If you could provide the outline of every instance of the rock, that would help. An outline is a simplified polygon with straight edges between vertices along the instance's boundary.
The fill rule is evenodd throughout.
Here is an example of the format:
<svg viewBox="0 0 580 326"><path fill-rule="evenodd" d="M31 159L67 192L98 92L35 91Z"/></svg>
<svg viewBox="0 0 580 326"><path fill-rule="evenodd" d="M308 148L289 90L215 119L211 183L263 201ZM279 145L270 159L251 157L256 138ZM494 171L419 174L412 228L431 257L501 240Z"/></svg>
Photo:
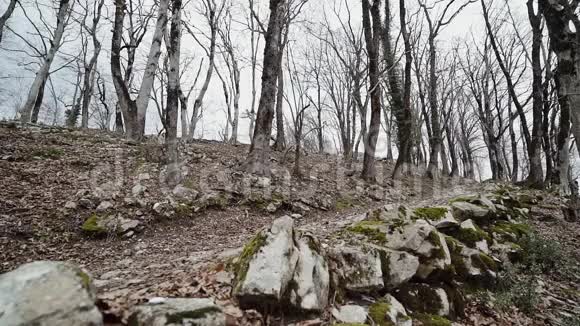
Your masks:
<svg viewBox="0 0 580 326"><path fill-rule="evenodd" d="M290 291L290 301L297 309L309 311L323 311L327 306L330 288L330 278L328 265L320 250L320 245L316 239L309 235L303 235L298 241L298 260L292 281L293 286Z"/></svg>
<svg viewBox="0 0 580 326"><path fill-rule="evenodd" d="M444 236L425 220L416 220L414 223L405 225L397 229L393 234L388 236L386 247L391 248L395 250L408 252L420 258L421 263L417 272L416 276L422 279L426 279L434 270L443 270L451 264L451 256L445 240Z"/></svg>
<svg viewBox="0 0 580 326"><path fill-rule="evenodd" d="M24 325L95 326L103 325L102 315L94 304L95 292L89 276L77 267L63 262L39 261L23 265L13 271L0 275L0 326Z"/></svg>
<svg viewBox="0 0 580 326"><path fill-rule="evenodd" d="M270 229L259 233L252 241L245 246L244 250L238 259L236 274L236 282L233 293L238 299L241 306L262 306L270 304L278 305L292 278L298 258L298 253L294 246L294 232L293 227L294 223L291 217L284 216L274 221Z"/></svg>
<svg viewBox="0 0 580 326"><path fill-rule="evenodd" d="M131 191L133 196L138 197L136 196L140 196L144 194L146 190L146 187L140 184L136 184L132 189Z"/></svg>
<svg viewBox="0 0 580 326"><path fill-rule="evenodd" d="M163 300L157 299L146 304L135 307L134 311L129 318L128 324L134 326L196 325L199 326L217 326L226 325L226 317L219 307L214 303L213 299L185 298L168 298Z"/></svg>
<svg viewBox="0 0 580 326"><path fill-rule="evenodd" d="M488 233L484 231L475 224L472 219L467 219L461 223L458 230L450 232L455 238L468 246L472 248L477 248L485 253L489 253L488 244L488 240L492 240Z"/></svg>
<svg viewBox="0 0 580 326"><path fill-rule="evenodd" d="M412 319L408 315L403 305L392 296L388 294L377 302L371 305L368 313L370 318L375 325L411 326L412 326Z"/></svg>
<svg viewBox="0 0 580 326"><path fill-rule="evenodd" d="M138 176L138 180L141 181L145 181L150 179L151 178L149 173L140 173Z"/></svg>
<svg viewBox="0 0 580 326"><path fill-rule="evenodd" d="M381 259L379 250L372 248L344 247L339 247L330 249L329 254L331 269L340 279L340 284L347 290L357 292L370 292L380 290L384 288L384 283L382 269Z"/></svg>
<svg viewBox="0 0 580 326"><path fill-rule="evenodd" d="M89 199L87 198L81 198L80 200L79 198L78 204L80 207L88 209L93 208L94 206L93 202Z"/></svg>
<svg viewBox="0 0 580 326"><path fill-rule="evenodd" d="M493 213L489 208L480 206L467 202L457 201L452 203L453 214L456 219L462 220L473 219L479 221L485 220L491 217Z"/></svg>
<svg viewBox="0 0 580 326"><path fill-rule="evenodd" d="M437 315L442 316L449 316L450 312L450 304L447 294L443 288L435 287L426 284L418 283L408 283L399 288L395 293L395 297L408 309L417 312Z"/></svg>
<svg viewBox="0 0 580 326"><path fill-rule="evenodd" d="M226 208L229 202L229 198L227 194L220 192L212 191L205 194L200 197L197 202L197 205L202 208L216 208L221 209Z"/></svg>
<svg viewBox="0 0 580 326"><path fill-rule="evenodd" d="M416 273L420 265L419 258L408 253L400 251L389 250L385 250L385 255L383 263L383 277L385 281L385 285L390 288L395 288L411 279Z"/></svg>
<svg viewBox="0 0 580 326"><path fill-rule="evenodd" d="M290 215L293 219L297 220L295 219L301 219L303 216L300 214L295 213Z"/></svg>
<svg viewBox="0 0 580 326"><path fill-rule="evenodd" d="M73 201L67 201L65 204L65 209L73 210L77 208L77 204Z"/></svg>
<svg viewBox="0 0 580 326"><path fill-rule="evenodd" d="M112 208L113 208L114 204L112 202L108 201L103 201L97 206L96 210L99 212L107 211L108 210Z"/></svg>
<svg viewBox="0 0 580 326"><path fill-rule="evenodd" d="M112 182L108 182L102 184L95 188L93 192L93 196L97 199L101 200L109 200L113 199L118 196L119 191L119 187Z"/></svg>
<svg viewBox="0 0 580 326"><path fill-rule="evenodd" d="M123 273L121 270L114 270L102 274L100 278L102 280L107 280L118 277L119 276Z"/></svg>
<svg viewBox="0 0 580 326"><path fill-rule="evenodd" d="M199 193L196 191L190 188L185 187L181 185L177 185L172 191L172 194L176 197L180 199L194 200L198 197Z"/></svg>
<svg viewBox="0 0 580 326"><path fill-rule="evenodd" d="M137 220L128 219L124 218L120 215L114 215L102 216L93 214L83 223L82 228L83 232L88 234L99 235L105 234L105 233L122 235L130 231L137 231L142 223Z"/></svg>
<svg viewBox="0 0 580 326"><path fill-rule="evenodd" d="M368 314L365 308L361 306L355 305L345 305L338 308L332 308L332 315L336 320L337 322L346 323L360 324L364 324L367 318Z"/></svg>
<svg viewBox="0 0 580 326"><path fill-rule="evenodd" d="M280 206L279 204L275 202L270 202L266 208L266 212L267 211L270 213L274 213L278 210Z"/></svg>
<svg viewBox="0 0 580 326"><path fill-rule="evenodd" d="M291 203L291 210L296 213L298 213L302 215L305 215L311 211L310 207L306 204L300 201L296 201Z"/></svg>

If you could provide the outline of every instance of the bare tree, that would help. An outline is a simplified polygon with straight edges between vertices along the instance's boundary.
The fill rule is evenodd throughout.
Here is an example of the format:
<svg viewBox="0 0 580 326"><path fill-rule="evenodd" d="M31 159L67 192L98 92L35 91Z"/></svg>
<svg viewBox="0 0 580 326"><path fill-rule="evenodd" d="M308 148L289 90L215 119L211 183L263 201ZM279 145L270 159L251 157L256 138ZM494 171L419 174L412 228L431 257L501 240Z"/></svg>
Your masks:
<svg viewBox="0 0 580 326"><path fill-rule="evenodd" d="M285 0L270 0L270 16L267 31L265 37L266 45L265 43L261 95L257 115L252 144L245 165L245 171L261 175L269 174L269 159L270 147L269 143L274 112L274 104L276 92L276 84L280 68L280 54L279 39L284 17Z"/></svg>
<svg viewBox="0 0 580 326"><path fill-rule="evenodd" d="M121 53L126 5L126 0L115 0L115 14L111 50L111 70L113 78L113 82L119 101L119 106L122 113L125 127L125 134L128 139L139 141L144 136L146 114L155 75L158 65L158 61L161 54L161 45L167 22L167 13L169 0L160 0L158 8L158 17L156 25L148 55L145 69L136 99L132 99L129 89L121 71Z"/></svg>
<svg viewBox="0 0 580 326"><path fill-rule="evenodd" d="M378 135L380 130L381 110L381 90L379 60L379 49L382 36L382 31L380 13L381 0L374 0L371 7L368 0L362 0L363 26L368 56L369 91L371 106L371 118L368 133L365 140L365 148L363 166L361 177L365 180L371 182L376 181L375 152Z"/></svg>
<svg viewBox="0 0 580 326"><path fill-rule="evenodd" d="M177 133L179 97L180 63L181 31L181 20L182 0L171 0L172 11L171 20L171 26L169 38L169 43L167 46L169 66L167 76L167 102L165 120L166 136L167 172L166 182L171 185L177 184L180 180L179 155Z"/></svg>
<svg viewBox="0 0 580 326"><path fill-rule="evenodd" d="M43 39L42 43L44 50L43 61L30 88L27 99L21 111L21 122L27 122L31 121L31 117L36 103L41 103L42 95L46 82L49 76L51 66L59 49L63 42L63 36L70 17L71 10L70 9L71 4L69 0L60 0L56 17L56 26L52 34L52 38L50 40L50 47L47 51L47 46ZM39 34L41 34L34 24L33 26ZM37 52L41 53L38 49ZM32 47L36 49L33 45Z"/></svg>
<svg viewBox="0 0 580 326"><path fill-rule="evenodd" d="M89 108L93 95L94 83L96 70L96 66L101 49L101 44L97 37L98 25L101 18L103 5L104 5L104 0L100 0L99 2L93 2L93 7L92 11L93 15L91 26L88 26L86 20L89 14L88 1L83 8L84 12L83 18L81 22L81 31L86 31L90 36L92 40L93 52L91 57L87 63L86 58L87 54L84 50L84 72L82 110L82 117L81 128L88 128L89 116ZM84 32L80 34L84 36ZM83 47L85 51L87 47Z"/></svg>
<svg viewBox="0 0 580 326"><path fill-rule="evenodd" d="M188 138L193 139L195 135L195 131L198 123L202 116L203 105L203 101L211 80L215 66L215 56L219 23L220 18L224 9L225 3L223 0L219 5L213 0L202 0L202 13L206 19L210 29L208 38L210 43L208 48L201 42L192 28L186 24L184 26L188 32L194 39L204 50L209 60L206 76L203 84L195 100L193 108L193 113L189 127Z"/></svg>
<svg viewBox="0 0 580 326"><path fill-rule="evenodd" d="M4 27L14 11L18 2L18 0L10 0L10 2L4 13L0 17L0 43L2 42Z"/></svg>
<svg viewBox="0 0 580 326"><path fill-rule="evenodd" d="M429 163L427 169L427 177L434 178L438 175L439 158L442 146L442 137L439 108L438 106L437 91L438 79L436 70L437 56L437 52L436 41L442 29L446 26L469 4L475 2L475 0L460 1L452 0L446 1L442 11L438 16L432 17L432 13L433 7L429 7L425 2L418 0L427 21L428 30L429 80L429 99L431 132L430 141L430 150ZM459 3L459 6L453 11L453 5Z"/></svg>

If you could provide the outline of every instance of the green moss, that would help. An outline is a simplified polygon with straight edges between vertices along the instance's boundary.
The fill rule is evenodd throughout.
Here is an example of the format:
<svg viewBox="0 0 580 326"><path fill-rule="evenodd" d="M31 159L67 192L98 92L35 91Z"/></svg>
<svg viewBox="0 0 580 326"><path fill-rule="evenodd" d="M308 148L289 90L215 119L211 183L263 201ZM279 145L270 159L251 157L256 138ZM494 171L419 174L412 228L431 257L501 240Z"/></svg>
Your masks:
<svg viewBox="0 0 580 326"><path fill-rule="evenodd" d="M32 156L44 158L49 159L53 159L55 160L60 158L64 153L61 149L49 147L50 148L35 150L32 154Z"/></svg>
<svg viewBox="0 0 580 326"><path fill-rule="evenodd" d="M421 207L423 208L418 208L413 211L413 218L416 219L424 219L428 220L437 221L443 219L448 212L448 209L444 207Z"/></svg>
<svg viewBox="0 0 580 326"><path fill-rule="evenodd" d="M531 227L529 225L520 223L498 222L491 228L492 232L501 235L499 236L508 234L515 235L517 239L530 235L532 231Z"/></svg>
<svg viewBox="0 0 580 326"><path fill-rule="evenodd" d="M236 280L235 284L236 288L241 285L242 281L245 279L247 271L248 271L250 262L253 257L258 251L262 247L264 246L266 241L267 237L263 232L259 232L256 236L245 245L240 256L237 261L234 265L234 269L236 276Z"/></svg>
<svg viewBox="0 0 580 326"><path fill-rule="evenodd" d="M497 263L489 256L483 253L478 253L480 254L473 254L471 257L473 265L478 268L482 270L486 270L497 271L498 269Z"/></svg>
<svg viewBox="0 0 580 326"><path fill-rule="evenodd" d="M451 322L447 319L443 317L435 315L419 313L416 314L412 317L418 320L425 326L451 326Z"/></svg>
<svg viewBox="0 0 580 326"><path fill-rule="evenodd" d="M336 323L332 325L336 326L366 326L366 324L356 323Z"/></svg>
<svg viewBox="0 0 580 326"><path fill-rule="evenodd" d="M491 241L489 234L477 226L475 226L475 229L466 228L462 228L457 231L455 235L455 238L471 247L474 247L476 243L482 240Z"/></svg>
<svg viewBox="0 0 580 326"><path fill-rule="evenodd" d="M441 240L441 238L438 232L436 231L431 231L428 236L427 239L430 243L434 245L435 247L432 252L432 257L437 258L444 258L446 257L446 253L444 249L444 246Z"/></svg>
<svg viewBox="0 0 580 326"><path fill-rule="evenodd" d="M396 326L393 322L387 318L387 314L390 310L392 306L388 303L383 301L378 301L370 306L369 309L368 315L372 320L376 326Z"/></svg>
<svg viewBox="0 0 580 326"><path fill-rule="evenodd" d="M172 313L166 315L167 320L167 324L185 324L182 322L186 319L200 319L205 318L209 314L222 312L219 308L215 307L206 307L197 310Z"/></svg>
<svg viewBox="0 0 580 326"><path fill-rule="evenodd" d="M383 223L379 221L362 221L353 226L349 227L347 230L354 233L362 234L372 241L375 241L379 243L383 243L387 242L387 238L385 233L378 229L377 226L383 225Z"/></svg>
<svg viewBox="0 0 580 326"><path fill-rule="evenodd" d="M79 268L76 273L77 275L81 280L83 288L87 290L87 292L90 288L91 281L90 276Z"/></svg>
<svg viewBox="0 0 580 326"><path fill-rule="evenodd" d="M84 222L82 226L82 230L87 233L94 234L101 234L106 233L106 229L98 224L99 217L95 214L93 214Z"/></svg>

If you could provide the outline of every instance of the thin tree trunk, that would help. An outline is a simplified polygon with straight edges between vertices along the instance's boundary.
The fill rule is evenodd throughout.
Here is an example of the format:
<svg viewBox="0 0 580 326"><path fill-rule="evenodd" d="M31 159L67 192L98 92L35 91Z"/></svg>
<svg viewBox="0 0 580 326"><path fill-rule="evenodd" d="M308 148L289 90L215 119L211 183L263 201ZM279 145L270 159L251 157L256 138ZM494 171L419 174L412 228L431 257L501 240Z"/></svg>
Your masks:
<svg viewBox="0 0 580 326"><path fill-rule="evenodd" d="M276 107L275 111L276 115L276 137L275 141L273 145L273 149L279 151L283 151L286 146L285 132L284 123L283 104L284 94L284 82L283 69L280 70L278 77L278 83L276 99ZM282 66L282 58L280 60L280 66ZM281 50L281 56L283 58L283 53ZM285 46L281 45L281 49Z"/></svg>
<svg viewBox="0 0 580 326"><path fill-rule="evenodd" d="M363 26L366 44L369 60L368 66L369 76L369 90L371 101L371 118L369 128L365 142L365 147L362 173L360 177L369 182L376 182L375 150L380 129L381 109L381 92L379 64L379 49L382 32L380 13L380 0L374 0L371 7L368 0L362 0L363 18ZM370 20L372 15L372 26Z"/></svg>
<svg viewBox="0 0 580 326"><path fill-rule="evenodd" d="M177 184L180 179L179 157L177 133L178 117L180 68L179 70L180 56L181 34L181 12L182 0L172 0L172 13L169 43L167 47L169 62L169 69L167 75L167 102L165 115L166 141L167 165L167 177L166 182L171 185Z"/></svg>
<svg viewBox="0 0 580 326"><path fill-rule="evenodd" d="M6 10L2 16L0 18L0 43L2 42L4 26L6 25L6 23L11 16L16 6L18 0L10 0L10 2Z"/></svg>
<svg viewBox="0 0 580 326"><path fill-rule="evenodd" d="M68 20L70 3L69 0L60 0L58 13L57 16L57 24L53 34L54 36L50 43L51 46L45 58L41 67L37 73L35 78L29 91L27 99L22 109L21 116L21 122L27 122L31 121L32 112L38 99L43 99L39 95L44 87L46 83L52 63L61 45L63 34Z"/></svg>
<svg viewBox="0 0 580 326"><path fill-rule="evenodd" d="M284 17L282 10L286 4L286 0L270 0L270 15L267 32L265 37L266 41L264 52L261 95L258 108L252 144L244 167L247 172L263 175L269 174L269 170L270 148L269 143L271 135L272 122L274 115L274 110L277 81L280 69L281 69L279 56L281 56L279 44L280 31Z"/></svg>

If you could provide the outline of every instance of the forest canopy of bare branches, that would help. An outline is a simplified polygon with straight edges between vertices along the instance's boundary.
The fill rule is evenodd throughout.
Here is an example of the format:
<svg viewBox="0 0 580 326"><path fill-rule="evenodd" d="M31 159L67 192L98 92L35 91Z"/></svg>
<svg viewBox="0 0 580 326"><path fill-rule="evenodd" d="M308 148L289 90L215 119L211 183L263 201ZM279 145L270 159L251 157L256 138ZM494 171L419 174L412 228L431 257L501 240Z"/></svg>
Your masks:
<svg viewBox="0 0 580 326"><path fill-rule="evenodd" d="M420 168L430 179L444 176L522 182L534 188L555 187L567 195L576 176L574 163L578 154L575 138L580 136L580 104L578 100L576 27L580 24L577 1L437 0L396 1L220 0L182 1L178 0L6 0L0 23L0 55L4 69L0 80L1 112L3 118L43 124L114 131L136 142L148 135L162 135L166 141L168 162L178 163L178 142L206 138L227 142L252 144L243 169L256 174L267 174L270 151L293 151L296 174L300 175L300 157L303 152L340 154L346 165L362 160L361 178L370 181L376 180L376 158L396 160L393 179Z"/></svg>

